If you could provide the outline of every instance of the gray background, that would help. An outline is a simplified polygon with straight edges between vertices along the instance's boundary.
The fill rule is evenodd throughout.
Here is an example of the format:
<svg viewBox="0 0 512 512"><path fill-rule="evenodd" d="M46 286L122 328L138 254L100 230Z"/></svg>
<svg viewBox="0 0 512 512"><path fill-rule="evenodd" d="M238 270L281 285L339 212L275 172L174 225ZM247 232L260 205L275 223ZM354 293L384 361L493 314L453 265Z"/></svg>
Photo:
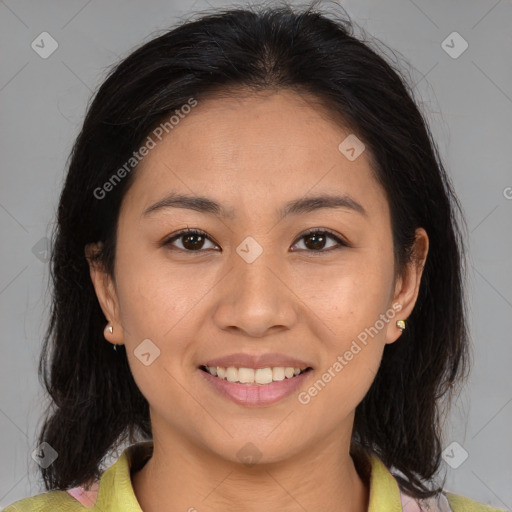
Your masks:
<svg viewBox="0 0 512 512"><path fill-rule="evenodd" d="M442 470L448 473L447 489L501 508L512 509L512 384L511 370L512 354L512 240L511 233L512 207L512 29L512 2L505 0L466 1L360 0L341 3L356 23L397 51L410 63L409 73L422 109L426 114L466 214L468 224L470 316L474 364L469 385L461 395L447 423L444 446L448 448ZM36 462L31 458L44 397L36 372L41 341L49 312L49 298L46 292L49 266L45 260L45 237L49 236L68 156L92 91L100 84L108 67L131 50L192 11L209 7L204 1L178 1L24 1L0 0L0 120L1 124L0 253L1 391L0 414L0 508L26 496L42 492ZM58 42L58 48L47 60L40 57L30 45L45 30ZM470 46L457 58L453 58L442 48L442 42L456 30ZM462 40L447 40L453 51L460 51ZM336 12L336 3L330 2L328 8ZM234 5L214 2L209 5Z"/></svg>

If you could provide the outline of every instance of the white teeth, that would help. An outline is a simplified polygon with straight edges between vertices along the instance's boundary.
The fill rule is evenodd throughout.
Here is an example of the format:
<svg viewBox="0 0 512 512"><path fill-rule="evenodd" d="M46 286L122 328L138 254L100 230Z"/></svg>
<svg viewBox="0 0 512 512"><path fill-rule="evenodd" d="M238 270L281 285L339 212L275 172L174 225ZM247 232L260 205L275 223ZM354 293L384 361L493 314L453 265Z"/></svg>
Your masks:
<svg viewBox="0 0 512 512"><path fill-rule="evenodd" d="M226 379L230 382L237 382L238 380L238 370L234 367L228 367L226 370Z"/></svg>
<svg viewBox="0 0 512 512"><path fill-rule="evenodd" d="M285 372L284 367L274 367L272 371L272 379L275 381L281 381L285 379Z"/></svg>
<svg viewBox="0 0 512 512"><path fill-rule="evenodd" d="M239 382L244 383L253 383L255 378L255 370L251 368L241 368L239 369L238 370L238 378Z"/></svg>
<svg viewBox="0 0 512 512"><path fill-rule="evenodd" d="M206 368L209 373L222 379L226 379L230 382L236 382L248 384L258 384L262 385L270 383L274 381L280 381L291 378L300 374L302 369L295 367L270 367L254 369L242 367L243 368L230 367L208 366Z"/></svg>
<svg viewBox="0 0 512 512"><path fill-rule="evenodd" d="M267 384L271 382L272 382L273 374L272 368L260 368L255 371L254 380L255 383L260 384Z"/></svg>
<svg viewBox="0 0 512 512"><path fill-rule="evenodd" d="M286 378L290 378L294 376L294 368L290 367L286 367L284 370L285 376Z"/></svg>

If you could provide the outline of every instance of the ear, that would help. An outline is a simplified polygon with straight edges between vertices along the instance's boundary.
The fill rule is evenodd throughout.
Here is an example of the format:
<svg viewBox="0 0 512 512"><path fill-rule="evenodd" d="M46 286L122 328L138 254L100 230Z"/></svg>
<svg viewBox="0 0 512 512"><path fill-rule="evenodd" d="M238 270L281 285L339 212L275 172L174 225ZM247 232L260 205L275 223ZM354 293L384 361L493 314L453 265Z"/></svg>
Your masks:
<svg viewBox="0 0 512 512"><path fill-rule="evenodd" d="M394 296L392 301L395 311L398 304L402 307L396 314L392 321L389 322L386 337L386 344L392 343L400 337L401 333L400 329L395 325L397 320L407 320L414 308L418 295L423 271L427 257L429 245L429 240L426 231L422 228L417 228L415 232L415 242L413 248L411 261L407 263L403 273L397 280L395 285Z"/></svg>
<svg viewBox="0 0 512 512"><path fill-rule="evenodd" d="M100 262L94 259L94 255L100 253L103 247L102 242L87 244L85 247L85 256L88 261L91 279L101 308L108 321L113 327L112 333L105 329L104 335L106 339L114 344L122 344L123 338L123 332L119 314L119 304L115 287L112 277L104 270Z"/></svg>

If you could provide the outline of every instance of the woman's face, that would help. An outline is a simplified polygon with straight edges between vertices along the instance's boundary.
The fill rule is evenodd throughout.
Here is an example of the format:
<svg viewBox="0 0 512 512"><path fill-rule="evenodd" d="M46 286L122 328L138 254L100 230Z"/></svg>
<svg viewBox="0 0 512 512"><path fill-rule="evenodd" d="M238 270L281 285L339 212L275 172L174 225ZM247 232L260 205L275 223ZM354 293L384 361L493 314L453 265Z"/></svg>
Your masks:
<svg viewBox="0 0 512 512"><path fill-rule="evenodd" d="M280 461L306 450L319 451L331 441L350 440L354 412L375 378L385 344L394 342L400 334L395 321L408 317L416 300L421 272L411 265L403 276L394 283L393 249L389 207L384 192L372 175L368 151L354 145L354 136L326 117L316 103L291 92L201 100L140 162L135 180L122 202L118 227L114 285L110 280L107 287L93 268L90 272L105 314L115 327L109 341L124 344L134 379L150 405L154 438L180 439L231 461ZM200 366L246 367L243 371L227 370L229 380L277 379L270 384L233 383L208 374ZM219 205L218 209L197 201L193 210L183 201L151 209L171 195L201 196ZM419 230L418 254L424 258L429 245L423 230ZM281 367L311 368L295 377ZM173 236L187 228L199 230L206 235L191 235ZM301 202L285 214L289 203ZM340 198L323 204L326 197ZM314 227L321 233L306 234Z"/></svg>

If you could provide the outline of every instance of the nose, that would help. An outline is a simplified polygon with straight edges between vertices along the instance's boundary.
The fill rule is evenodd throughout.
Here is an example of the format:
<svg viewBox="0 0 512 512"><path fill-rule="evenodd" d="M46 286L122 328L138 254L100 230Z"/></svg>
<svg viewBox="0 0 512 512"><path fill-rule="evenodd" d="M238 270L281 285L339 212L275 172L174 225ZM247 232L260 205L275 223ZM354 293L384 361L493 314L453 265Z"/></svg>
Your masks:
<svg viewBox="0 0 512 512"><path fill-rule="evenodd" d="M215 310L214 319L220 329L243 332L248 336L259 338L267 335L269 331L284 330L292 329L298 318L298 308L299 300L293 289L293 284L289 275L284 268L269 251L263 251L254 261L250 262L237 254L234 259L234 266L218 292L218 303Z"/></svg>

